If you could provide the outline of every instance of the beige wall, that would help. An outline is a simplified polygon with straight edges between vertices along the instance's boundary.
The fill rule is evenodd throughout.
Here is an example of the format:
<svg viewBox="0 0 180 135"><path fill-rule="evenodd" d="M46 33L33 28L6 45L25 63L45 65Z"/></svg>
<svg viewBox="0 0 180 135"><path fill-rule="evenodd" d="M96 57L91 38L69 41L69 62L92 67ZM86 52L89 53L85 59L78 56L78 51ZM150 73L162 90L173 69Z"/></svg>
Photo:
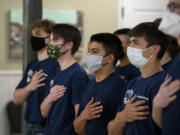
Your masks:
<svg viewBox="0 0 180 135"><path fill-rule="evenodd" d="M118 4L118 0L43 0L43 8L46 9L56 9L79 10L84 12L84 40L83 45L85 46L84 53L84 57L86 53L87 44L90 36L95 33L102 32L113 32L117 27L117 18ZM9 30L8 26L9 22L8 15L8 11L12 8L22 8L22 1L24 0L0 0L1 1L0 8L0 19L1 17L0 26L0 39L1 43L0 48L0 70L3 69L20 69L22 68L22 64L20 60L12 60L8 59L8 44Z"/></svg>

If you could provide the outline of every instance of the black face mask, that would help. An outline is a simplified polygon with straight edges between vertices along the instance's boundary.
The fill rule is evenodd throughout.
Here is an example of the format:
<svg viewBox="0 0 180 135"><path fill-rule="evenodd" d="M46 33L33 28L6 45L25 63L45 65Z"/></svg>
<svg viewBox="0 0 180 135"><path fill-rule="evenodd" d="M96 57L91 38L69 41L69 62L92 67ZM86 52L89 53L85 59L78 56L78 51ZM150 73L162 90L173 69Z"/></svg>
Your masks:
<svg viewBox="0 0 180 135"><path fill-rule="evenodd" d="M31 45L33 50L37 52L38 51L45 47L46 47L47 44L45 42L45 38L48 38L46 37L41 38L43 37L36 37L32 36L31 39Z"/></svg>

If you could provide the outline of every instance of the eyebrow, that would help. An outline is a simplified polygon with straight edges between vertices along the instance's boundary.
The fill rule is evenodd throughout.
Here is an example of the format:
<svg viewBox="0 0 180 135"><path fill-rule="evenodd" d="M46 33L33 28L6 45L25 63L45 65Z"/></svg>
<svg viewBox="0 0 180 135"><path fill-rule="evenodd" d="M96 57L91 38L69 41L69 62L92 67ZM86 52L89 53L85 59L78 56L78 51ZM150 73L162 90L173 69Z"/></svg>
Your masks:
<svg viewBox="0 0 180 135"><path fill-rule="evenodd" d="M131 40L131 42L139 42L139 40L138 39L135 39Z"/></svg>
<svg viewBox="0 0 180 135"><path fill-rule="evenodd" d="M95 51L93 50L98 51L101 49L95 48L88 48L88 50Z"/></svg>
<svg viewBox="0 0 180 135"><path fill-rule="evenodd" d="M137 39L132 39L134 40L130 40L133 41L140 41Z"/></svg>

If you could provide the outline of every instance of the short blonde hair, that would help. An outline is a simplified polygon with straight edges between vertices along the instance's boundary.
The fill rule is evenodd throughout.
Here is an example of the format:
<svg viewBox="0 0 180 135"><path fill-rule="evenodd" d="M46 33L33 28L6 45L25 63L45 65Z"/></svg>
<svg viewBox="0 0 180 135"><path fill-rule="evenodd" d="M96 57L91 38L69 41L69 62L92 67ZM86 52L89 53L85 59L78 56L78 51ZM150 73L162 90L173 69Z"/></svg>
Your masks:
<svg viewBox="0 0 180 135"><path fill-rule="evenodd" d="M41 19L37 20L30 25L30 29L31 33L34 29L41 29L47 33L50 34L52 30L52 27L56 24L52 21L47 19Z"/></svg>

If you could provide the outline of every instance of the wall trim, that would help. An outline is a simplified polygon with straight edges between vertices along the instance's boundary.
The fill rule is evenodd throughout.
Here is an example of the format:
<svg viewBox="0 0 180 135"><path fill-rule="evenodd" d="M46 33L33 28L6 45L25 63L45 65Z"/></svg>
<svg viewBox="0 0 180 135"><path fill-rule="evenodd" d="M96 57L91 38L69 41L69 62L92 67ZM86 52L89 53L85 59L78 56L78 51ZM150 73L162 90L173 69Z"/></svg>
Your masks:
<svg viewBox="0 0 180 135"><path fill-rule="evenodd" d="M0 70L0 75L22 75L22 71L20 70Z"/></svg>

